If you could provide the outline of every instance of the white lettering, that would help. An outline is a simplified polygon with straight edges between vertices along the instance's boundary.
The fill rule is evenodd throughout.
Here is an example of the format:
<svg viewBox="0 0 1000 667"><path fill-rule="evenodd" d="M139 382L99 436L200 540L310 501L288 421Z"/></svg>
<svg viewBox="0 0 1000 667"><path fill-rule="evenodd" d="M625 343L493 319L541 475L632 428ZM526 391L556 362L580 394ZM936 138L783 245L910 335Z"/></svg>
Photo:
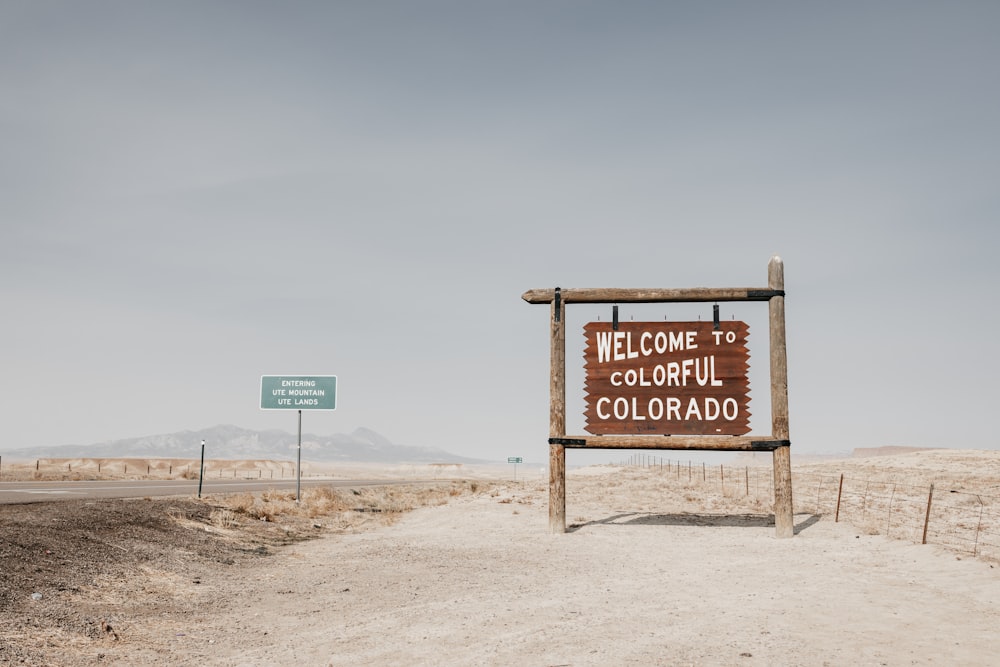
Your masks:
<svg viewBox="0 0 1000 667"><path fill-rule="evenodd" d="M722 420L733 422L739 418L739 404L736 398L696 397L689 397L682 413L683 398L671 396L656 396L646 399L635 397L612 397L602 396L595 401L595 413L597 418L604 421L612 419L623 421L629 420L636 421L701 421L710 422ZM318 399L295 398L294 405L318 405ZM292 399L280 399L279 403L291 404Z"/></svg>
<svg viewBox="0 0 1000 667"><path fill-rule="evenodd" d="M604 363L611 360L611 332L597 332L597 337L598 359L599 363Z"/></svg>
<svg viewBox="0 0 1000 667"><path fill-rule="evenodd" d="M667 363L667 386L681 386L680 381L680 362L672 361Z"/></svg>
<svg viewBox="0 0 1000 667"><path fill-rule="evenodd" d="M687 378L692 377L692 367L694 364L694 359L684 359L681 363L682 386L687 386Z"/></svg>
<svg viewBox="0 0 1000 667"><path fill-rule="evenodd" d="M627 332L626 336L627 344L627 358L629 359L638 358L639 354L637 350L632 350L632 341L631 332Z"/></svg>
<svg viewBox="0 0 1000 667"><path fill-rule="evenodd" d="M668 341L668 337L666 333L662 331L657 331L654 341L654 348L657 354L662 354L666 352L669 346Z"/></svg>
<svg viewBox="0 0 1000 667"><path fill-rule="evenodd" d="M640 340L640 349L643 355L649 357L652 353L652 349L648 347L646 342L648 338L652 338L653 334L647 331L642 333Z"/></svg>
<svg viewBox="0 0 1000 667"><path fill-rule="evenodd" d="M707 358L705 358L701 364L698 359L695 359L695 370L696 380L699 386L705 386L709 381L708 373L709 369L708 367ZM704 371L704 374L701 372Z"/></svg>
<svg viewBox="0 0 1000 667"><path fill-rule="evenodd" d="M722 386L723 382L715 377L715 359L714 355L710 357L711 365L711 386Z"/></svg>
<svg viewBox="0 0 1000 667"><path fill-rule="evenodd" d="M625 360L626 356L625 353L620 351L624 344L625 332L613 332L614 346L614 352L613 357L615 361Z"/></svg>
<svg viewBox="0 0 1000 667"><path fill-rule="evenodd" d="M596 406L596 411L598 418L604 420L609 419L611 415L601 411L602 403L611 403L610 399L606 397L602 397L597 400Z"/></svg>
<svg viewBox="0 0 1000 667"><path fill-rule="evenodd" d="M696 419L701 420L702 418L701 412L696 398L692 397L689 402L688 408L686 412L684 417L685 421L689 420L693 417Z"/></svg>

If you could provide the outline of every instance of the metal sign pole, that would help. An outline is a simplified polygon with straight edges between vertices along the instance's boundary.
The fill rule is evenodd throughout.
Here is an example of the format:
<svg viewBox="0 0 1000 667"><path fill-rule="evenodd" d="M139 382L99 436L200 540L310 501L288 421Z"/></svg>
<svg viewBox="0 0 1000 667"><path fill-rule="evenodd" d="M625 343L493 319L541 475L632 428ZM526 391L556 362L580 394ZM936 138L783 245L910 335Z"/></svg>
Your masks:
<svg viewBox="0 0 1000 667"><path fill-rule="evenodd" d="M201 441L201 459L199 479L198 496L199 500L202 496L202 489L204 474L204 465L205 445L205 441L203 438Z"/></svg>
<svg viewBox="0 0 1000 667"><path fill-rule="evenodd" d="M301 449L302 427L302 411L301 408L298 412L298 423L297 470L296 500L296 504L300 503L301 497Z"/></svg>
<svg viewBox="0 0 1000 667"><path fill-rule="evenodd" d="M261 376L261 410L275 410L298 409L298 430L296 476L296 504L301 502L302 409L321 410L332 410L336 409L337 376L303 376Z"/></svg>

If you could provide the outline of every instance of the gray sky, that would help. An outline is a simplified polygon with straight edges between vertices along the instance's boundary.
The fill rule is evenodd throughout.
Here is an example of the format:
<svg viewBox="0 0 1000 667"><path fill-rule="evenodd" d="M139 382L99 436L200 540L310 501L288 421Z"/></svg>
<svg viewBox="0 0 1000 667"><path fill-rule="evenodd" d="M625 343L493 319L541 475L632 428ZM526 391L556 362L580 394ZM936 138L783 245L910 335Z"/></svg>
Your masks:
<svg viewBox="0 0 1000 667"><path fill-rule="evenodd" d="M765 287L767 259L778 253L785 261L792 455L845 451L856 446L897 445L998 448L994 425L1000 367L996 352L1000 183L1000 5L990 2L282 2L63 2L0 0L0 367L1 450L32 445L80 444L231 423L250 428L296 429L295 413L258 410L261 374L338 374L338 410L304 415L305 431L328 434L367 426L401 444L435 446L470 457L545 459L548 424L548 308L522 302L524 290L548 287ZM722 303L722 316L749 321L754 433L769 433L766 305ZM570 311L569 431L582 432L582 325L610 315L610 307L576 307ZM712 305L622 307L622 318L710 319Z"/></svg>

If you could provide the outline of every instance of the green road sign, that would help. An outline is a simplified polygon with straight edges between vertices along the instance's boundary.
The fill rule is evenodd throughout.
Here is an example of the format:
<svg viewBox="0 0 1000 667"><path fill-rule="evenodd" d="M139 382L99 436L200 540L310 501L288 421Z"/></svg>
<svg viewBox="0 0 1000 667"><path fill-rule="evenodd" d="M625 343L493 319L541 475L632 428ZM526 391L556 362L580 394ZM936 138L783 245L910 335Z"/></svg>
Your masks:
<svg viewBox="0 0 1000 667"><path fill-rule="evenodd" d="M336 404L337 376L261 376L261 397L260 410L335 410Z"/></svg>
<svg viewBox="0 0 1000 667"><path fill-rule="evenodd" d="M510 463L521 463L523 462L523 458L521 457L508 457L507 462Z"/></svg>

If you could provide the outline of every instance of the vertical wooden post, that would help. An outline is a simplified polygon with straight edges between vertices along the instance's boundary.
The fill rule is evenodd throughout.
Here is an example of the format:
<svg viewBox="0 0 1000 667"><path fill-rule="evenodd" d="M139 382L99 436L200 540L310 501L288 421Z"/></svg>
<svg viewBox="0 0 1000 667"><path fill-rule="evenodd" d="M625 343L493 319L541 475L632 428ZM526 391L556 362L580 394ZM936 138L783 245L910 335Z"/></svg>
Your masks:
<svg viewBox="0 0 1000 667"><path fill-rule="evenodd" d="M565 361L565 305L560 297L560 292L558 286L551 307L550 376L550 438L564 438L566 434ZM549 469L549 533L566 533L565 481L565 447L560 444L550 444Z"/></svg>
<svg viewBox="0 0 1000 667"><path fill-rule="evenodd" d="M770 297L769 303L770 365L772 426L772 436L779 440L789 440L789 434L786 341L784 295ZM773 452L774 484L774 503L776 538L791 538L794 533L790 446L778 446ZM773 290L784 290L783 261L777 256L773 256L768 264L768 287Z"/></svg>

